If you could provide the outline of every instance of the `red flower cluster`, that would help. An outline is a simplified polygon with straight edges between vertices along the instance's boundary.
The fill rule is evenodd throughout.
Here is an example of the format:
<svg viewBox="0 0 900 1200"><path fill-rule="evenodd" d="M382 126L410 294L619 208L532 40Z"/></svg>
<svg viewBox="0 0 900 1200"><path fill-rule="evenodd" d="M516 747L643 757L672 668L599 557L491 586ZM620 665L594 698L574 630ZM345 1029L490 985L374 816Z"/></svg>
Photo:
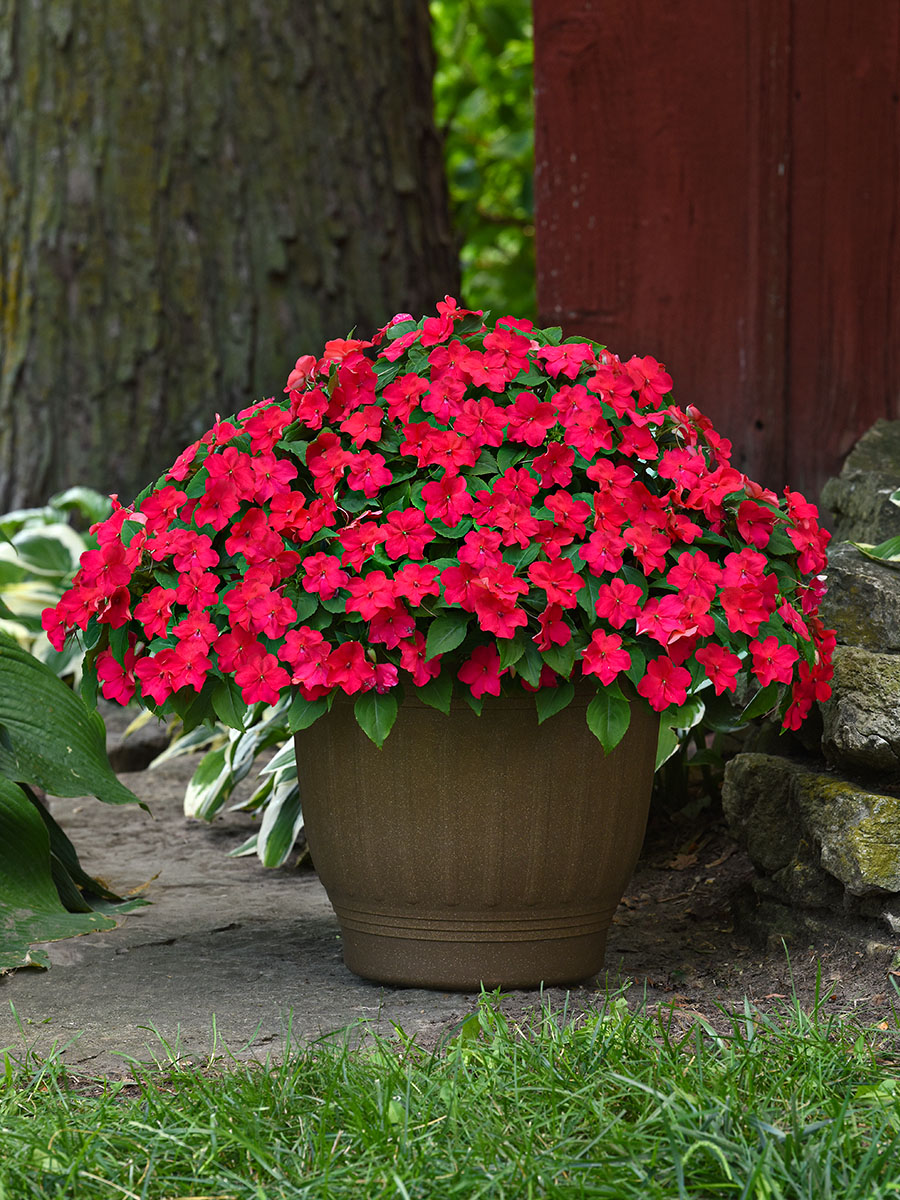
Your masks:
<svg viewBox="0 0 900 1200"><path fill-rule="evenodd" d="M403 314L369 340L328 342L322 356L298 358L281 399L268 399L214 425L153 487L94 529L98 547L86 553L71 590L43 618L55 646L77 628L95 652L89 658L104 696L126 704L135 694L159 710L204 702L210 713L276 700L289 688L310 705L343 693L392 695L404 680L431 703L453 683L474 702L507 686L564 687L577 676L594 676L598 689L632 689L660 712L700 690L734 694L742 677L767 690L792 729L829 690L833 638L817 616L828 535L818 526L816 508L790 489L781 500L730 465L730 445L694 407L676 408L666 367L649 356L624 361L597 345L506 316L491 326L447 297L433 317L417 322Z"/></svg>

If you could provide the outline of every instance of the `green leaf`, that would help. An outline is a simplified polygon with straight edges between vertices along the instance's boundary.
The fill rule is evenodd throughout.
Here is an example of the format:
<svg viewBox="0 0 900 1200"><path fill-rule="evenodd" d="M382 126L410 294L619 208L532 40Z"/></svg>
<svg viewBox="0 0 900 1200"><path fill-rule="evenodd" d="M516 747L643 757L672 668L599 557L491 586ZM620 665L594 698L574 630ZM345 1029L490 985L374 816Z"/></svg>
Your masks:
<svg viewBox="0 0 900 1200"><path fill-rule="evenodd" d="M354 704L354 713L358 724L374 744L380 749L394 724L398 710L398 702L396 696L389 692L381 694L373 690L361 695Z"/></svg>
<svg viewBox="0 0 900 1200"><path fill-rule="evenodd" d="M766 714L778 705L782 692L782 686L778 683L773 683L757 692L741 712L741 723L745 723L755 718Z"/></svg>
<svg viewBox="0 0 900 1200"><path fill-rule="evenodd" d="M501 474L505 472L510 466L514 466L521 462L527 455L527 451L521 448L505 445L498 449L497 454L498 469Z"/></svg>
<svg viewBox="0 0 900 1200"><path fill-rule="evenodd" d="M295 609L297 622L302 623L308 619L316 610L318 606L318 596L314 594L304 591L299 591L291 596L291 599Z"/></svg>
<svg viewBox="0 0 900 1200"><path fill-rule="evenodd" d="M53 879L49 833L40 814L21 788L5 778L0 778L0 955L0 971L32 965L47 965L46 957L29 954L31 943L57 940L92 931L114 928L116 921L98 912L68 912L62 903Z"/></svg>
<svg viewBox="0 0 900 1200"><path fill-rule="evenodd" d="M435 618L428 630L425 653L426 660L454 649L462 643L466 636L471 615L460 611L455 611Z"/></svg>
<svg viewBox="0 0 900 1200"><path fill-rule="evenodd" d="M85 548L84 540L67 524L59 523L33 528L23 529L13 537L12 543L17 553L19 562L35 574L51 577L67 577L74 571Z"/></svg>
<svg viewBox="0 0 900 1200"><path fill-rule="evenodd" d="M539 687L543 663L541 653L531 639L525 639L525 646L523 655L516 664L516 672L533 687Z"/></svg>
<svg viewBox="0 0 900 1200"><path fill-rule="evenodd" d="M768 558L774 555L788 557L792 557L797 554L797 549L790 540L786 533L782 528L776 527L772 531L768 542L765 547L765 552Z"/></svg>
<svg viewBox="0 0 900 1200"><path fill-rule="evenodd" d="M513 638L497 638L497 644L500 660L500 669L503 670L518 663L526 651L526 638L521 635L517 635Z"/></svg>
<svg viewBox="0 0 900 1200"><path fill-rule="evenodd" d="M293 740L289 739L281 746L272 759L260 768L260 775L267 774L273 774L287 770L296 773L296 754Z"/></svg>
<svg viewBox="0 0 900 1200"><path fill-rule="evenodd" d="M702 721L705 715L705 704L699 696L693 695L688 697L684 704L679 706L672 706L664 710L661 715L661 724L667 725L673 729L686 730L693 728Z"/></svg>
<svg viewBox="0 0 900 1200"><path fill-rule="evenodd" d="M328 698L320 698L312 701L305 699L298 693L294 696L287 714L287 720L288 728L292 734L309 727L329 710Z"/></svg>
<svg viewBox="0 0 900 1200"><path fill-rule="evenodd" d="M566 678L570 677L574 664L576 651L574 641L570 640L566 645L562 646L553 645L542 651L541 655L544 661L556 672Z"/></svg>
<svg viewBox="0 0 900 1200"><path fill-rule="evenodd" d="M415 689L412 694L425 704L446 714L450 712L453 688L453 677L448 673L443 673L424 685Z"/></svg>
<svg viewBox="0 0 900 1200"><path fill-rule="evenodd" d="M211 703L216 716L224 725L237 730L243 729L248 706L243 700L241 690L231 678L216 681L212 688Z"/></svg>
<svg viewBox="0 0 900 1200"><path fill-rule="evenodd" d="M42 820L48 833L51 856L65 871L73 884L87 892L93 897L118 904L126 904L130 907L146 904L143 900L137 902L124 900L98 880L88 875L82 868L73 844L45 806L39 803L26 785L22 785L22 791L28 796Z"/></svg>
<svg viewBox="0 0 900 1200"><path fill-rule="evenodd" d="M0 726L5 728L8 738L6 745L0 745L0 774L13 781L40 787L52 795L74 797L91 794L108 804L139 803L138 798L116 778L106 755L104 723L98 714L90 712L79 697L61 682L53 672L0 631Z"/></svg>
<svg viewBox="0 0 900 1200"><path fill-rule="evenodd" d="M600 690L587 706L586 717L588 726L600 742L605 753L610 753L621 741L628 729L630 722L630 705L614 682Z"/></svg>
<svg viewBox="0 0 900 1200"><path fill-rule="evenodd" d="M112 505L108 496L84 486L73 486L51 497L48 503L55 509L64 512L76 511L89 524L94 524L103 520L112 513Z"/></svg>
<svg viewBox="0 0 900 1200"><path fill-rule="evenodd" d="M676 731L669 725L661 723L658 740L655 767L656 771L670 758L675 754L679 747L680 742Z"/></svg>
<svg viewBox="0 0 900 1200"><path fill-rule="evenodd" d="M519 547L513 547L506 549L503 553L503 560L511 565L516 573L521 575L530 564L537 558L541 551L541 545L532 542L529 546L523 548Z"/></svg>
<svg viewBox="0 0 900 1200"><path fill-rule="evenodd" d="M213 723L216 713L212 698L217 680L208 677L199 693L187 688L183 688L173 694L167 702L176 713L180 716L186 733L205 723Z"/></svg>
<svg viewBox="0 0 900 1200"><path fill-rule="evenodd" d="M465 700L473 711L480 716L482 712L484 701L484 697L475 697L465 688L464 695Z"/></svg>
<svg viewBox="0 0 900 1200"><path fill-rule="evenodd" d="M595 607L601 580L585 569L583 561L573 556L572 560L575 567L582 575L586 585L577 592L577 604L586 614L591 622L595 619L596 612Z"/></svg>
<svg viewBox="0 0 900 1200"><path fill-rule="evenodd" d="M646 657L640 646L635 643L631 644L623 643L623 647L627 650L631 657L631 665L625 673L626 677L636 686L644 676L646 669Z"/></svg>
<svg viewBox="0 0 900 1200"><path fill-rule="evenodd" d="M574 696L575 690L573 683L566 682L556 687L548 688L540 688L535 694L535 700L538 716L538 723L542 724L548 718L563 710L570 703Z"/></svg>

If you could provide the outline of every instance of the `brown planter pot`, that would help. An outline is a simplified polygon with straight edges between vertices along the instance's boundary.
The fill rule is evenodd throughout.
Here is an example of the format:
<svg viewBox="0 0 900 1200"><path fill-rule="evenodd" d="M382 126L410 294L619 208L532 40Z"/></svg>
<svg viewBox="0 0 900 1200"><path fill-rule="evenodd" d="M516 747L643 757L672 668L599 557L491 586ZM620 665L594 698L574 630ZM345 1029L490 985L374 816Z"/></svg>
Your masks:
<svg viewBox="0 0 900 1200"><path fill-rule="evenodd" d="M637 861L645 832L660 719L642 704L632 704L631 726L622 743L607 757L584 722L589 693L577 694L569 707L539 726L531 697L487 698L481 718L461 703L447 716L411 699L403 703L393 730L380 752L357 726L351 701L338 701L327 716L295 737L300 791L311 856L341 925L346 966L361 976L385 983L453 990L575 983L596 973L602 967L608 926Z"/></svg>

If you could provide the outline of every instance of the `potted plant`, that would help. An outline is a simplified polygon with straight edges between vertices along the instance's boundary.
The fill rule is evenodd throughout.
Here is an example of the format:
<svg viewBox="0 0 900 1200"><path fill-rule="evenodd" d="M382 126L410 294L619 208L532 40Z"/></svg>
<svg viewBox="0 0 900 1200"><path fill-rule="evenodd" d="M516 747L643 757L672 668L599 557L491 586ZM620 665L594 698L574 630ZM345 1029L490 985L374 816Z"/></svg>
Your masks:
<svg viewBox="0 0 900 1200"><path fill-rule="evenodd" d="M818 617L827 539L814 506L788 488L780 498L731 465L729 444L696 408L675 406L667 370L651 356L624 361L598 344L506 316L492 322L447 298L420 322L403 313L368 340L347 338L297 360L282 394L220 420L137 499L94 527L99 547L85 555L72 588L43 620L56 646L77 631L86 645L85 688L124 704L136 697L159 714L178 713L189 727L213 716L239 729L250 707L290 694L304 816L313 858L342 923L347 964L374 979L449 987L570 982L600 969L607 926L641 848L659 731L692 726L704 710L738 698L746 713L777 711L791 729L828 693L833 639Z"/></svg>

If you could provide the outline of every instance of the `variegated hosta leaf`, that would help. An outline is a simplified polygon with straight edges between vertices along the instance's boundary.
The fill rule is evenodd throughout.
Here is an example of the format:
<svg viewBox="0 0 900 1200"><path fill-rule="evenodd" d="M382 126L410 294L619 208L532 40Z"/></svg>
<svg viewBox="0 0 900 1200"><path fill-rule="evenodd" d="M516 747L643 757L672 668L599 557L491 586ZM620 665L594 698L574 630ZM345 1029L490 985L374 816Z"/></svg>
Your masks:
<svg viewBox="0 0 900 1200"><path fill-rule="evenodd" d="M656 770L676 753L685 734L702 721L706 711L704 702L696 694L688 698L684 705L665 710L661 717L660 730L657 748Z"/></svg>
<svg viewBox="0 0 900 1200"><path fill-rule="evenodd" d="M295 768L295 754L293 740L288 740L273 757L270 761L261 768L261 774L275 773L285 768Z"/></svg>
<svg viewBox="0 0 900 1200"><path fill-rule="evenodd" d="M233 775L226 761L227 746L223 745L208 751L199 764L186 788L183 805L185 815L209 821L222 807L230 794L235 782Z"/></svg>
<svg viewBox="0 0 900 1200"><path fill-rule="evenodd" d="M852 545L868 558L894 568L900 568L900 537L893 537L876 545L872 544L851 542Z"/></svg>
<svg viewBox="0 0 900 1200"><path fill-rule="evenodd" d="M264 810L258 835L257 854L265 867L276 867L281 865L287 860L303 825L302 809L296 774L285 771L281 777L276 776L271 796Z"/></svg>

